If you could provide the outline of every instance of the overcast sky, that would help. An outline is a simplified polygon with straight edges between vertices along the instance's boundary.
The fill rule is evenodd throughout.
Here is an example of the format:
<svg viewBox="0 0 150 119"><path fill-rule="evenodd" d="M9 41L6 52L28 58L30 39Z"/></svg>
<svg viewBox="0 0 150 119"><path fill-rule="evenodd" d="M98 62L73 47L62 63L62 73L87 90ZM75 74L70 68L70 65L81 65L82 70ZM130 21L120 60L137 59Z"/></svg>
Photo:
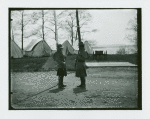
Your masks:
<svg viewBox="0 0 150 119"><path fill-rule="evenodd" d="M93 33L84 35L84 38L87 39L96 40L98 43L98 45L103 45L120 44L130 44L132 43L124 39L126 34L127 34L126 29L129 26L127 26L130 19L134 19L135 16L136 18L137 12L136 10L89 10L93 17L93 22L88 25L92 27L90 28L94 28L98 29L98 31L97 33Z"/></svg>
<svg viewBox="0 0 150 119"><path fill-rule="evenodd" d="M101 10L87 10L91 13L92 17L92 21L85 27L89 27L90 28L85 30L89 30L95 29L99 30L95 33L86 33L83 35L83 39L88 40L96 40L97 42L97 46L117 44L124 44L126 45L133 44L133 43L126 39L125 40L125 35L129 33L126 30L127 26L128 28L128 23L130 19L134 19L135 16L136 18L137 12L137 11L133 9L125 9L127 10L121 9L111 9L105 10L99 9ZM55 40L53 39L46 39L47 43L53 48L55 48ZM32 39L33 38L24 40L24 46L27 46ZM65 33L63 30L59 30L58 33L60 36L65 35ZM20 47L21 46L21 42L18 42L22 40L19 40L15 39L17 43ZM60 44L61 43L68 39L59 39ZM56 14L57 14L61 11L57 10L56 9Z"/></svg>

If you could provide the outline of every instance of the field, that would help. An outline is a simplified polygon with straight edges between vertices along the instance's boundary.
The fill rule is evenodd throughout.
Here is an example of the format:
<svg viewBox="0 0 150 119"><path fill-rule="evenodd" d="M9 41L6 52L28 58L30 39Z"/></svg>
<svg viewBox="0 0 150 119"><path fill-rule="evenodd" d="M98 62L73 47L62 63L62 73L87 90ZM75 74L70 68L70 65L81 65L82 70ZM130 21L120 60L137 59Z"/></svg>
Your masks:
<svg viewBox="0 0 150 119"><path fill-rule="evenodd" d="M49 71L56 70L57 67L56 66L52 58L53 57L47 57L35 58L23 57L25 58L16 59L12 59L11 57L10 62L10 68L11 72L34 72ZM102 57L98 58L97 60L93 60L93 58L91 55L87 61L88 62L106 62L104 61L111 62L129 62L134 64L138 64L137 55L133 54L135 55L131 54L133 55L109 55L107 56L107 60L103 60L105 59ZM76 55L70 55L72 56L68 56L66 60L67 70L69 71L73 71L76 69L74 68ZM49 59L49 64L50 68L48 69L44 69L43 66Z"/></svg>

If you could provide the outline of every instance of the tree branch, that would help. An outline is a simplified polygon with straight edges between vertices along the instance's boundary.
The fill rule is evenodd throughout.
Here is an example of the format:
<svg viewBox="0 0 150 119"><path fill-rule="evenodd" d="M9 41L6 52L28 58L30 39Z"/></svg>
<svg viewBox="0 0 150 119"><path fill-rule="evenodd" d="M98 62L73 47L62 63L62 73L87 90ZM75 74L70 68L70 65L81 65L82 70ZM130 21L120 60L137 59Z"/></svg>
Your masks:
<svg viewBox="0 0 150 119"><path fill-rule="evenodd" d="M82 28L82 26L86 23L88 22L86 21L80 25L80 28Z"/></svg>
<svg viewBox="0 0 150 119"><path fill-rule="evenodd" d="M50 28L45 26L45 28L47 28L55 33L55 31L54 30Z"/></svg>
<svg viewBox="0 0 150 119"><path fill-rule="evenodd" d="M54 25L56 24L50 21L49 22Z"/></svg>

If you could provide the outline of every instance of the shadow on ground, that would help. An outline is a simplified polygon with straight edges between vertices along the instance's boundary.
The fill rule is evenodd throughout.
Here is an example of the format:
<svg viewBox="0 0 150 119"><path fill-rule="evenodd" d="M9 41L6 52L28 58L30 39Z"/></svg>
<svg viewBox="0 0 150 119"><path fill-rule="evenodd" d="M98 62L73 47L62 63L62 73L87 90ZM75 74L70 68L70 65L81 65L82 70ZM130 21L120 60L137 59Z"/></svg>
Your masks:
<svg viewBox="0 0 150 119"><path fill-rule="evenodd" d="M64 90L66 88L59 89L61 88L57 88L57 89L50 90L49 93L57 93Z"/></svg>
<svg viewBox="0 0 150 119"><path fill-rule="evenodd" d="M73 88L73 93L77 94L80 93L88 91L88 90L85 89L87 88L83 88L75 87L77 88Z"/></svg>

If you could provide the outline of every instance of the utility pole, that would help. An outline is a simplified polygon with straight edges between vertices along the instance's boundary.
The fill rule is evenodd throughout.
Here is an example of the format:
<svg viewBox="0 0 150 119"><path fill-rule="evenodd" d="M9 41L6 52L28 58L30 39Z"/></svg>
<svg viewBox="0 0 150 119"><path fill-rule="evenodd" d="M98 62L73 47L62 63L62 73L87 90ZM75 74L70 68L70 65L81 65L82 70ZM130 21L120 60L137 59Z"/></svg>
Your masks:
<svg viewBox="0 0 150 119"><path fill-rule="evenodd" d="M79 42L80 44L81 40L80 29L78 14L78 10L76 10L76 15L77 25L77 29Z"/></svg>
<svg viewBox="0 0 150 119"><path fill-rule="evenodd" d="M44 35L44 11L42 9L42 33L43 37L42 35L43 40L45 40Z"/></svg>
<svg viewBox="0 0 150 119"><path fill-rule="evenodd" d="M54 9L54 15L55 27L55 37L56 43L56 47L57 49L58 42L58 38L57 25L57 20L56 15L56 11Z"/></svg>
<svg viewBox="0 0 150 119"><path fill-rule="evenodd" d="M22 30L21 28L22 32L22 55L23 53L23 12L25 11L22 11Z"/></svg>

